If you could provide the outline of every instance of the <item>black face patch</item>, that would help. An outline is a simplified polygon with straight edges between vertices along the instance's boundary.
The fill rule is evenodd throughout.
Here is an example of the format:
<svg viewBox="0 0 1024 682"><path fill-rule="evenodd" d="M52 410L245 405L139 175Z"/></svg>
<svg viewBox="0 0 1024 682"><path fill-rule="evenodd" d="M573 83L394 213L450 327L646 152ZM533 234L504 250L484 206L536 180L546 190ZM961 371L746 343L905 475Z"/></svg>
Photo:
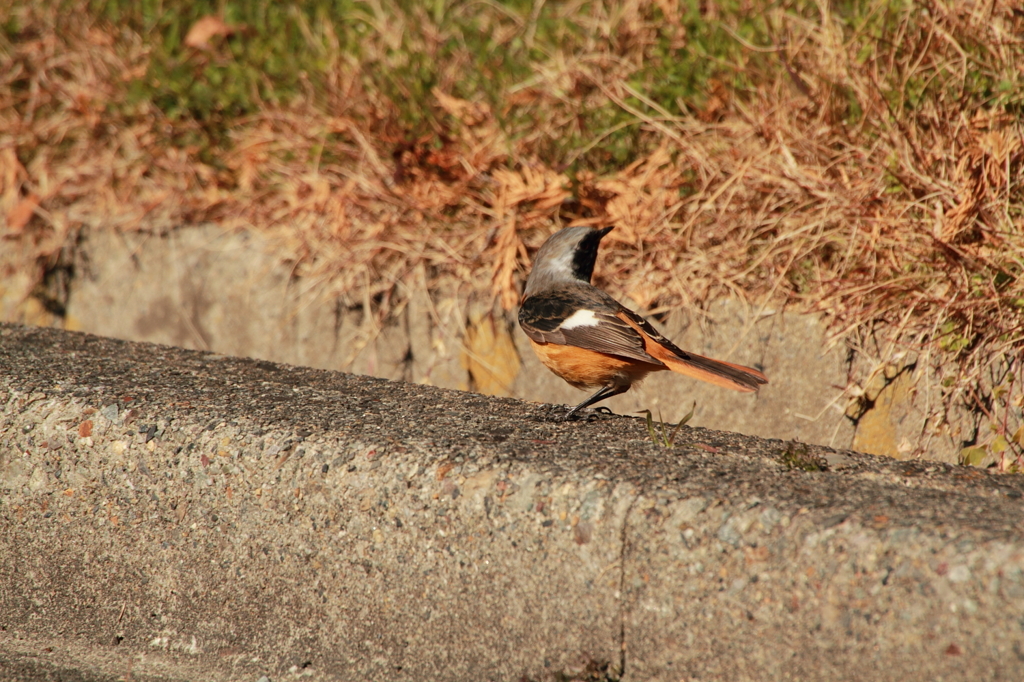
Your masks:
<svg viewBox="0 0 1024 682"><path fill-rule="evenodd" d="M608 227L601 229L595 229L581 240L575 252L573 260L573 276L578 279L590 283L596 262L600 241L613 227Z"/></svg>

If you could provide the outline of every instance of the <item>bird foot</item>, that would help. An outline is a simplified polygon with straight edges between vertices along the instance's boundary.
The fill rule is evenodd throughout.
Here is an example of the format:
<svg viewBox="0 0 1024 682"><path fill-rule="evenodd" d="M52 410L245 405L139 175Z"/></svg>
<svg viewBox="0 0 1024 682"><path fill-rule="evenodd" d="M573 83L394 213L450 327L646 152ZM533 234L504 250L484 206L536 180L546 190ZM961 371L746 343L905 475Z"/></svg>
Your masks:
<svg viewBox="0 0 1024 682"><path fill-rule="evenodd" d="M561 417L560 421L566 422L579 420L591 422L607 419L616 415L610 409L604 406L600 406L595 408L584 408L576 410L571 410Z"/></svg>

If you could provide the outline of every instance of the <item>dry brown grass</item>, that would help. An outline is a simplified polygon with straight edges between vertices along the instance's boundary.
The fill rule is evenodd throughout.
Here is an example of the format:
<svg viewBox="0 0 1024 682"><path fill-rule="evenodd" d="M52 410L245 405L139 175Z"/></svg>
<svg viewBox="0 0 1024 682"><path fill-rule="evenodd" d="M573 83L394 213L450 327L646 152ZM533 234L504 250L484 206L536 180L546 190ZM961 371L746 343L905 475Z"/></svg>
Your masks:
<svg viewBox="0 0 1024 682"><path fill-rule="evenodd" d="M681 116L629 84L656 35L648 18L655 3L673 17L673 1L589 6L593 27L586 50L537 61L534 77L505 93L506 106L539 112L545 124L508 133L488 105L455 98L443 84L457 79L457 58L432 96L433 137L413 138L399 126L393 103L364 88L360 64L337 55L326 78L328 91L236 121L219 164L204 163L202 148L169 144L169 124L151 104L126 105L125 84L146 67L147 45L98 22L60 26L48 11L19 7L37 37L8 44L0 57L0 167L0 239L34 242L41 274L83 224L125 230L160 230L200 220L271 232L298 275L386 315L409 272L424 267L432 280L459 281L512 310L532 253L557 224L615 224L598 278L647 309L702 305L722 293L822 312L835 334L881 364L907 358L943 369L943 398L928 427L941 432L948 408L963 404L989 413L996 435L974 437L982 445L1004 437L1007 467L1021 456L1021 349L1024 345L1024 129L1021 124L1024 21L1011 3L875 2L859 30L832 17L826 3L793 7L756 3L774 37L772 44L743 46L749 60L733 66L756 85L741 90L716 81L704 102ZM591 135L593 148L626 125L640 127L643 151L633 163L607 176L564 166L590 149L571 150L558 163L541 155L574 124L581 105L607 102L632 115L628 122ZM396 38L393 27L367 39L366 55L383 55ZM978 81L1009 85L987 93ZM688 36L672 27L682 49Z"/></svg>

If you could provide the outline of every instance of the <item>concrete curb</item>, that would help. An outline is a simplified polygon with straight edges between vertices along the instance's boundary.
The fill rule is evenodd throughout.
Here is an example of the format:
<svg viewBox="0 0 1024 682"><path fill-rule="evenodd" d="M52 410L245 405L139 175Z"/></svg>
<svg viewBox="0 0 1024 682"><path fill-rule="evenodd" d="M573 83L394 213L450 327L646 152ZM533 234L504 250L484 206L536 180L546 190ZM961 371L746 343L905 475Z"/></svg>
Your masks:
<svg viewBox="0 0 1024 682"><path fill-rule="evenodd" d="M548 406L46 329L0 326L0 669L15 679L288 680L408 679L851 680L1024 679L1024 479L928 462L901 462L702 429L682 429L672 447L656 446L641 419L611 417L587 423L557 423Z"/></svg>

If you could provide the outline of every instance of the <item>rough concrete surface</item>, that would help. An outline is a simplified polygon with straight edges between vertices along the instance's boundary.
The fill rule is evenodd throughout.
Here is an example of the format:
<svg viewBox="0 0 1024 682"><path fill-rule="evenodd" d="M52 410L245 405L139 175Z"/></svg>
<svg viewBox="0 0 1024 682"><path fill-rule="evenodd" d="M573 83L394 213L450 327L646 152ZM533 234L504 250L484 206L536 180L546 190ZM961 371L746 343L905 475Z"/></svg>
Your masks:
<svg viewBox="0 0 1024 682"><path fill-rule="evenodd" d="M553 406L53 330L5 325L0 330L0 669L17 680L362 680L369 679L882 680L1024 679L1024 478L925 462L906 462L697 428L682 428L671 445L655 443L641 419L613 416L563 424Z"/></svg>

